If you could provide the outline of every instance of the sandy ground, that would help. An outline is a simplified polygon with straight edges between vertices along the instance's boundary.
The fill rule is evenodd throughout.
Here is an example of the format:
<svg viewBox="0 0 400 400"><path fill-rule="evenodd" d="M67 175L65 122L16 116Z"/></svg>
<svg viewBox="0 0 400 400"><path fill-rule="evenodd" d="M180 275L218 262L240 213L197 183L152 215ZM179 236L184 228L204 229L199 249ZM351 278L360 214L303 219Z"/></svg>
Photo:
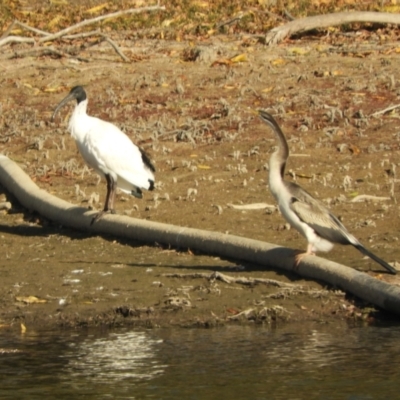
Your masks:
<svg viewBox="0 0 400 400"><path fill-rule="evenodd" d="M156 191L144 193L142 201L119 193L116 208L119 213L172 224L235 234L303 250L307 242L294 230L289 228L278 211L233 209L229 204L275 203L268 190L267 163L275 144L272 132L260 122L253 110L266 108L275 115L287 136L292 155L288 164L287 179L295 180L310 192L326 202L352 233L369 248L389 262L400 260L396 169L399 152L398 110L373 117L374 113L399 102L397 42L381 42L376 34L356 35L350 39L332 35L332 39L299 40L269 49L249 37L215 37L204 42L130 41L122 35L115 38L133 62L125 64L104 44L80 55L90 62L73 59L27 58L1 61L0 152L19 163L40 187L72 203L102 208L106 184L86 168L66 127L72 105L62 110L55 122L50 122L51 111L75 84L85 85L89 98L89 113L115 123L148 152L156 167ZM0 201L11 201L12 209L0 211L1 280L0 291L0 323L2 327L25 325L50 326L122 325L167 326L209 326L231 322L262 323L309 320L327 322L337 319L374 321L383 314L325 284L300 279L297 275L186 251L163 248L156 244L128 243L113 237L100 237L66 229L25 210L0 187ZM377 265L353 248L338 245L325 257L397 284L399 278L389 276ZM269 278L292 284L291 288L266 285L228 284L211 278L214 271L236 276ZM378 196L386 199L351 202L358 195ZM225 61L239 54L244 62L234 63ZM179 278L167 274L189 274Z"/></svg>

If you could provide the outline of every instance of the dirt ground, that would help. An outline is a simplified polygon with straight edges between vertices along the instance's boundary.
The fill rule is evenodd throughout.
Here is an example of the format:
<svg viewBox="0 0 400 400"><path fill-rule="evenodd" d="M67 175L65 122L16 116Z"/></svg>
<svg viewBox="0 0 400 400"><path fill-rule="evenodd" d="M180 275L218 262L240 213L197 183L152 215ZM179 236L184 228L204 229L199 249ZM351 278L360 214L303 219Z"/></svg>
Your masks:
<svg viewBox="0 0 400 400"><path fill-rule="evenodd" d="M40 187L72 203L102 208L106 184L86 168L66 127L73 104L61 111L54 123L49 120L55 107L73 85L84 85L88 94L90 114L115 123L148 152L156 167L156 191L144 193L142 201L119 193L116 208L119 213L166 223L234 234L300 249L306 248L306 240L287 226L278 211L234 209L231 204L275 203L268 190L267 163L275 144L272 132L259 119L253 111L263 107L274 114L288 138L291 151L286 178L293 179L325 202L360 241L388 262L400 261L397 171L400 135L397 109L389 113L373 114L399 102L400 88L398 77L400 55L397 38L382 42L380 34L360 31L346 36L336 33L321 44L319 36L298 39L270 49L250 37L216 36L198 43L150 40L130 41L124 33L114 38L133 62L125 63L105 43L80 54L87 62L74 59L26 58L0 61L1 76L0 151L21 165ZM12 209L0 211L1 284L0 289L0 323L2 328L24 326L73 327L92 325L207 326L229 323L278 323L282 321L319 321L327 323L336 319L361 320L369 323L388 316L334 288L279 271L185 251L164 248L156 244L128 243L114 237L99 237L61 227L23 209L0 187L0 201L11 201ZM354 248L337 245L330 253L322 256L368 273L377 278L398 284L399 278L390 276L371 260L365 258ZM228 284L196 273L210 274L215 271L235 276L271 278L296 285L290 288L262 285ZM358 194L386 198L351 203ZM238 54L243 62L227 61ZM167 274L190 274L173 278Z"/></svg>

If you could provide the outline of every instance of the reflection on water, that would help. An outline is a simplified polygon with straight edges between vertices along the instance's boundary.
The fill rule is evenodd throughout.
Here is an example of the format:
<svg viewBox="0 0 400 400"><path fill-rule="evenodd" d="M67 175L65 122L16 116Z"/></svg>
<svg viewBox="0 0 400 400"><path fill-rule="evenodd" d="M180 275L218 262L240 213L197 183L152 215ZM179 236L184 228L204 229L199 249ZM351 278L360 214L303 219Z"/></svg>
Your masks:
<svg viewBox="0 0 400 400"><path fill-rule="evenodd" d="M384 327L334 327L314 325L302 326L290 325L279 329L232 326L209 330L197 330L170 329L142 331L86 332L39 332L13 336L0 332L0 399L69 399L74 398L97 399L231 399L392 399L400 397L400 326Z"/></svg>
<svg viewBox="0 0 400 400"><path fill-rule="evenodd" d="M122 380L129 378L135 380L150 379L163 372L164 366L160 365L156 357L157 349L157 344L161 344L162 340L152 338L144 332L137 332L133 331L119 334L112 333L106 337L98 338L94 339L90 337L79 343L70 343L70 350L61 356L69 361L62 374L68 377L68 379L85 378L93 379L99 382L106 382Z"/></svg>

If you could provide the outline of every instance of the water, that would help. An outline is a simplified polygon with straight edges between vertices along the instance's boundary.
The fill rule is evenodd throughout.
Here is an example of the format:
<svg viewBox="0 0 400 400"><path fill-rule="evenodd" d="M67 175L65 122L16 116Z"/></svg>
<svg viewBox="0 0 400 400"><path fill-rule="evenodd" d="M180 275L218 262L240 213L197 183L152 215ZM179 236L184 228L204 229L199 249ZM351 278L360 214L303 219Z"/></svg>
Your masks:
<svg viewBox="0 0 400 400"><path fill-rule="evenodd" d="M359 400L400 398L400 326L374 327L360 327L315 325L291 325L281 328L231 326L208 330L165 329L144 331L82 332L29 332L17 335L0 331L0 399L255 399L340 399Z"/></svg>

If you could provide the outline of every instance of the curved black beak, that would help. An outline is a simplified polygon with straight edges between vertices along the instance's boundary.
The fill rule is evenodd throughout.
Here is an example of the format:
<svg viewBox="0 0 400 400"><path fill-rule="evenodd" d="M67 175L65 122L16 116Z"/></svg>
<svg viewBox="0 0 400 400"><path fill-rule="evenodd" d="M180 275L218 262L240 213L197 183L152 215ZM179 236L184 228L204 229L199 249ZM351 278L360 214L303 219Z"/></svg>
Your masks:
<svg viewBox="0 0 400 400"><path fill-rule="evenodd" d="M59 110L60 109L66 104L70 101L76 99L75 94L70 92L57 106L51 118L51 122L53 122L56 115Z"/></svg>
<svg viewBox="0 0 400 400"><path fill-rule="evenodd" d="M71 90L69 94L59 103L54 112L51 118L51 121L53 121L56 115L60 108L61 108L67 103L71 100L76 99L78 104L83 101L86 100L86 93L82 86L76 86L71 89Z"/></svg>

